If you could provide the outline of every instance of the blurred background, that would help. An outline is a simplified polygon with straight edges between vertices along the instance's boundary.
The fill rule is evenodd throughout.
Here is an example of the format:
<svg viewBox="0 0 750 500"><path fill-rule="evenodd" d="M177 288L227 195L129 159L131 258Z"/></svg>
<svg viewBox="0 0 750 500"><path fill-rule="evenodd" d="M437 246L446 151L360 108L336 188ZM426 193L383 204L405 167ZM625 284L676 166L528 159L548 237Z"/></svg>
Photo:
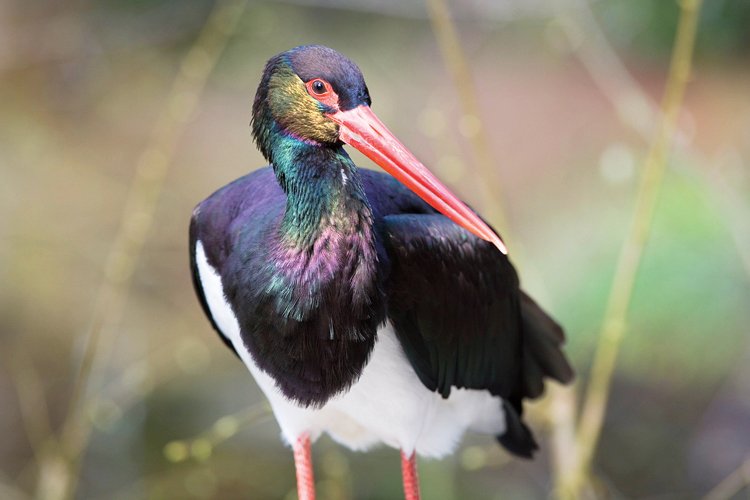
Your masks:
<svg viewBox="0 0 750 500"><path fill-rule="evenodd" d="M525 287L564 324L580 390L587 380L619 252L627 233L643 161L654 132L680 10L676 2L663 0L454 0L447 3L460 40L468 93L442 43L436 1L325 0L222 2L203 0L77 0L66 2L12 0L0 3L0 482L0 498L296 498L292 456L249 373L212 331L194 296L188 271L187 228L192 208L217 188L265 163L251 141L248 124L252 99L266 59L298 44L321 43L340 50L361 65L378 115L437 175L502 228ZM710 0L701 9L693 71L632 299L601 439L592 466L598 497L654 499L746 498L750 463L750 2ZM576 396L568 393L566 409L545 399L529 408L543 451L534 462L512 460L490 439L469 436L454 457L419 464L425 499L546 498L555 490L555 461L567 453L549 436L564 435L559 412L576 411ZM401 496L398 452L389 449L353 454L324 437L314 447L318 494L324 499L387 499Z"/></svg>

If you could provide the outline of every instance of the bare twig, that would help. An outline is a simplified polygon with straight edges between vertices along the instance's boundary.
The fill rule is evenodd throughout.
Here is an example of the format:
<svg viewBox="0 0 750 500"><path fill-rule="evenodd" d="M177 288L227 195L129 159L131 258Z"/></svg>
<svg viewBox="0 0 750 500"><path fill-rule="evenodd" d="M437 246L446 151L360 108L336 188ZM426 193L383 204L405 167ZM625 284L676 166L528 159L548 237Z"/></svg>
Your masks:
<svg viewBox="0 0 750 500"><path fill-rule="evenodd" d="M658 107L644 91L614 50L595 18L588 3L584 0L551 0L557 12L557 18L573 50L605 97L610 101L622 123L628 126L646 140L650 140L660 111ZM750 251L748 223L750 211L735 187L724 180L720 162L710 161L686 143L676 145L701 165L713 165L715 168L693 168L692 172L702 177L709 188L718 208L722 211L722 219L732 235L735 247L742 261L746 273L750 278Z"/></svg>
<svg viewBox="0 0 750 500"><path fill-rule="evenodd" d="M440 47L441 54L447 68L452 77L458 93L464 113L461 119L464 135L470 139L476 162L476 187L480 195L482 207L490 221L497 226L507 241L509 228L502 204L501 183L492 156L486 131L480 118L479 105L471 75L471 71L462 47L456 27L444 0L426 0L429 16L433 31Z"/></svg>
<svg viewBox="0 0 750 500"><path fill-rule="evenodd" d="M181 462L191 457L200 461L206 460L211 455L213 448L236 434L241 430L253 424L262 422L270 418L272 414L271 407L265 400L235 413L221 417L208 428L192 438L181 439L171 441L164 446L164 454L167 459L173 462Z"/></svg>
<svg viewBox="0 0 750 500"><path fill-rule="evenodd" d="M15 349L12 359L6 359L17 395L21 418L27 438L34 454L34 459L38 461L44 456L45 450L52 442L56 441L53 435L49 410L45 396L42 380L37 370L23 349Z"/></svg>
<svg viewBox="0 0 750 500"><path fill-rule="evenodd" d="M644 139L649 140L661 112L630 73L609 42L594 16L588 3L584 0L553 0L552 4L557 11L557 20L568 40L571 48L589 73L595 83L611 103L622 123L628 126ZM689 173L702 178L716 205L722 212L721 219L729 230L744 267L746 275L750 277L750 245L748 223L750 211L734 185L730 184L724 176L722 161L709 161L687 143L681 143L676 146L700 165L710 165L714 168L691 168ZM570 461L575 449L563 451L555 461L556 470L562 470ZM553 428L553 436L560 434L569 435L573 423L566 420ZM564 483L565 474L556 477L556 485ZM575 405L572 397L569 405ZM679 162L678 167L685 163Z"/></svg>
<svg viewBox="0 0 750 500"><path fill-rule="evenodd" d="M69 498L75 489L81 453L86 445L90 431L90 425L86 417L84 401L95 362L107 356L113 342L113 333L121 318L136 265L152 225L155 211L178 141L198 104L199 98L213 69L245 8L247 0L219 0L194 44L183 59L164 107L156 118L149 142L139 159L116 237L106 260L104 275L94 308L78 374L75 382L67 416L61 432L62 456L56 457L63 465L62 479L55 477L56 488L47 488L44 483L46 476L40 475L37 493L50 491L54 498Z"/></svg>
<svg viewBox="0 0 750 500"><path fill-rule="evenodd" d="M567 477L568 484L562 486L562 491L576 496L589 472L593 456L602 428L613 373L619 348L625 331L626 320L636 276L641 260L642 253L649 235L654 211L666 166L666 160L675 130L677 117L683 99L685 88L690 77L693 47L701 0L681 0L680 5L681 12L662 109L663 113L657 133L644 163L642 177L636 197L635 209L629 233L623 245L614 278L591 374L577 431L577 464L571 475Z"/></svg>
<svg viewBox="0 0 750 500"><path fill-rule="evenodd" d="M550 405L548 411L551 438L552 460L551 458L554 480L554 484L558 486L565 483L565 478L572 476L578 463L577 450L575 443L576 399L577 394L573 387L565 387L552 383L549 389L549 395Z"/></svg>
<svg viewBox="0 0 750 500"><path fill-rule="evenodd" d="M587 0L551 0L556 13L556 18L575 53L597 86L614 107L618 117L625 124L650 141L653 136L655 119L660 111L657 105L640 88L638 83L621 60L594 16Z"/></svg>

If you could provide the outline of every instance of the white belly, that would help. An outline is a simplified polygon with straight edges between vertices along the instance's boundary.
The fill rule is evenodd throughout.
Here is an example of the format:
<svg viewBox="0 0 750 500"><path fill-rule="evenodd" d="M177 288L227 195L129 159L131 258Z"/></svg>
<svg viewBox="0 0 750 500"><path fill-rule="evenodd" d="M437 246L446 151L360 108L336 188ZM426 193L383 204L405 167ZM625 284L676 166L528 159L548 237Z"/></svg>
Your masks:
<svg viewBox="0 0 750 500"><path fill-rule="evenodd" d="M422 456L439 457L453 452L466 429L497 435L504 433L505 425L500 398L491 396L487 391L453 389L448 400L430 391L421 383L407 359L390 324L380 329L371 357L357 382L346 392L332 398L321 408L305 408L286 398L277 387L272 377L258 368L242 341L238 322L224 295L220 276L208 262L200 240L196 246L196 260L203 291L214 320L223 333L231 342L269 400L285 440L293 444L301 434L308 433L314 441L325 431L343 445L355 450L363 450L381 442L409 453L414 450Z"/></svg>

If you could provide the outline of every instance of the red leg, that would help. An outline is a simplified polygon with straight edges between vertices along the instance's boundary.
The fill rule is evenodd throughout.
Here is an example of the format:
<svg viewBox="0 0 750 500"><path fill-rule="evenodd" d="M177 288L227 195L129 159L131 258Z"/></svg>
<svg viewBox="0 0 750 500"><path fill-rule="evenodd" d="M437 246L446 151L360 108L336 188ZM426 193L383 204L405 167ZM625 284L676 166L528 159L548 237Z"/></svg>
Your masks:
<svg viewBox="0 0 750 500"><path fill-rule="evenodd" d="M298 500L315 500L315 488L313 468L311 454L311 443L309 435L303 434L297 440L293 447L297 482L298 496Z"/></svg>
<svg viewBox="0 0 750 500"><path fill-rule="evenodd" d="M401 455L402 472L405 500L419 500L420 498L419 482L417 470L416 457L416 453L412 452L411 456L408 458L402 450Z"/></svg>

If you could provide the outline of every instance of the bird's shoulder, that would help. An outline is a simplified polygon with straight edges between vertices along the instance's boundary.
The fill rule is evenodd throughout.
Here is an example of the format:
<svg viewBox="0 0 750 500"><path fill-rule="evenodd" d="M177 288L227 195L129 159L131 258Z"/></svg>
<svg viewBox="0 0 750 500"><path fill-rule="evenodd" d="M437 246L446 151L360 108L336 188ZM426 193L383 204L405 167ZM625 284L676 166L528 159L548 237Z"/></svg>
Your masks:
<svg viewBox="0 0 750 500"><path fill-rule="evenodd" d="M405 213L426 214L438 213L425 202L395 178L385 172L359 168L358 172L368 201L372 209L376 221L388 215Z"/></svg>
<svg viewBox="0 0 750 500"><path fill-rule="evenodd" d="M243 252L256 259L247 260L253 267L257 267L258 256L264 255L258 252L253 241L258 241L257 234L270 224L283 210L284 196L270 167L265 167L254 171L233 181L217 190L197 205L192 212L189 229L189 252L193 286L203 309L214 328L229 348L236 352L230 340L218 325L209 306L204 292L197 252L200 244L202 254L201 256L217 275L224 285L243 279L242 270L252 274L252 269L242 268L232 264L232 260L245 260L242 255L237 255L237 248L244 248ZM238 238L244 238L250 245L238 245Z"/></svg>
<svg viewBox="0 0 750 500"><path fill-rule="evenodd" d="M215 268L221 268L230 251L237 246L235 239L242 238L249 242L257 240L257 236L279 220L283 213L286 197L277 182L271 167L264 167L239 178L220 188L198 204L193 211L190 226L191 248L199 239L203 244L209 261Z"/></svg>

